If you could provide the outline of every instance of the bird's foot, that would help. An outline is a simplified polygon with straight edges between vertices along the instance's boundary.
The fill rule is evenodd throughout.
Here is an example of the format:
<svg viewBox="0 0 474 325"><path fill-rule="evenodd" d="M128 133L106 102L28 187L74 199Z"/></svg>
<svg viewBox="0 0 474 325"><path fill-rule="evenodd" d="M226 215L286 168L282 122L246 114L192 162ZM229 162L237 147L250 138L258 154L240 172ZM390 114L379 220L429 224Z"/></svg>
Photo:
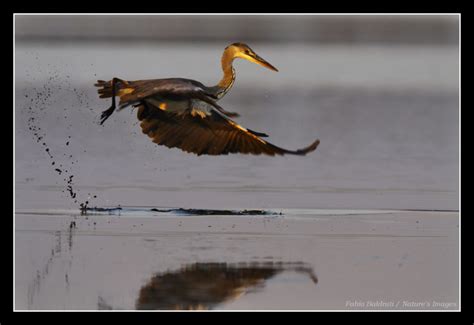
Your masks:
<svg viewBox="0 0 474 325"><path fill-rule="evenodd" d="M115 106L113 104L110 108L102 112L100 120L100 125L104 125L103 124L114 111L115 110Z"/></svg>

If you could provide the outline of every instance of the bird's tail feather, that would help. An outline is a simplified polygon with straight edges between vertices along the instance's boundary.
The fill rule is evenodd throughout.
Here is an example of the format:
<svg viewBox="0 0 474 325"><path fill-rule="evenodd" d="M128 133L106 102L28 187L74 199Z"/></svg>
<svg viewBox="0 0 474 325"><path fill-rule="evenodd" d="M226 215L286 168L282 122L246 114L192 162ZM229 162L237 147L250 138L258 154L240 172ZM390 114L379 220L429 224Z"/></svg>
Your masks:
<svg viewBox="0 0 474 325"><path fill-rule="evenodd" d="M98 80L97 83L94 84L94 86L102 88L98 89L99 97L102 98L108 98L112 97L112 81L110 81Z"/></svg>

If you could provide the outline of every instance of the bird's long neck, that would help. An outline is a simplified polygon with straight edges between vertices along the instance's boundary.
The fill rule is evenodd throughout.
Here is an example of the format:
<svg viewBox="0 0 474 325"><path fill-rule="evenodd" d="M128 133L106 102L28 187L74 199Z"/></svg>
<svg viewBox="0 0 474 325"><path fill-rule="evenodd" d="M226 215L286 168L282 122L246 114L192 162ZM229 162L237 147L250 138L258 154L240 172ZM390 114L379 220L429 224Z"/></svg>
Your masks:
<svg viewBox="0 0 474 325"><path fill-rule="evenodd" d="M216 87L217 89L217 97L220 98L224 96L231 88L235 80L236 75L234 69L232 65L234 58L233 54L228 51L224 51L221 61L222 69L224 74L222 78Z"/></svg>

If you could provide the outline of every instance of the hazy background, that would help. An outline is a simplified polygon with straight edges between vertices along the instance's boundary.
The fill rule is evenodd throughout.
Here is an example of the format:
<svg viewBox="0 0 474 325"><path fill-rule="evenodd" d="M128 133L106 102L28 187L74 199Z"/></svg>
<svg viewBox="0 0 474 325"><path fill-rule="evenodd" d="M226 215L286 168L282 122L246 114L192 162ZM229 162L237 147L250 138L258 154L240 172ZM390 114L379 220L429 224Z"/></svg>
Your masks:
<svg viewBox="0 0 474 325"><path fill-rule="evenodd" d="M181 41L198 42L243 40L247 42L324 44L359 43L430 45L458 45L458 15L452 15L158 15L95 15L79 16L75 15L59 16L41 15L43 16L16 16L16 40L34 41L38 40L79 41L77 40L106 42L117 41L122 42L141 41Z"/></svg>
<svg viewBox="0 0 474 325"><path fill-rule="evenodd" d="M69 208L78 206L70 197L69 184L77 195L76 200L100 206L112 205L167 206L210 208L317 208L458 209L458 124L459 120L458 81L458 16L333 16L192 16L15 16L15 91L16 209ZM153 78L182 77L198 80L208 85L216 84L221 77L220 58L224 47L235 41L247 42L256 52L280 70L277 74L248 62L236 61L237 79L233 89L221 102L222 107L242 114L238 121L243 125L270 135L270 142L293 149L308 145L317 137L321 140L320 148L306 157L270 157L239 155L216 157L200 157L155 145L141 132L134 113L128 109L112 116L102 127L97 124L100 112L110 106L109 101L99 99L93 86L95 80L116 77L132 80Z"/></svg>

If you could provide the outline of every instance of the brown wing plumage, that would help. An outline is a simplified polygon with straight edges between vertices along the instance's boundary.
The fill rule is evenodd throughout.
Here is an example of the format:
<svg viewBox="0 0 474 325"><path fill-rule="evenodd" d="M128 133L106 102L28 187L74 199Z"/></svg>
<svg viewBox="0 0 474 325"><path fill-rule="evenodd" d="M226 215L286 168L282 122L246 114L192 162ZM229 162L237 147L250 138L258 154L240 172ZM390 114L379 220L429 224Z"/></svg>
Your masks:
<svg viewBox="0 0 474 325"><path fill-rule="evenodd" d="M208 114L194 114L190 111L177 114L164 111L148 102L141 102L138 106L137 118L141 121L140 125L144 134L147 134L156 143L160 145L164 145L170 148L179 148L184 151L194 153L198 155L225 155L231 153L258 154L265 154L270 156L287 154L304 155L316 149L319 144L319 140L317 140L308 147L294 151L283 149L263 140L259 137L257 132L251 131L224 117L215 112Z"/></svg>

